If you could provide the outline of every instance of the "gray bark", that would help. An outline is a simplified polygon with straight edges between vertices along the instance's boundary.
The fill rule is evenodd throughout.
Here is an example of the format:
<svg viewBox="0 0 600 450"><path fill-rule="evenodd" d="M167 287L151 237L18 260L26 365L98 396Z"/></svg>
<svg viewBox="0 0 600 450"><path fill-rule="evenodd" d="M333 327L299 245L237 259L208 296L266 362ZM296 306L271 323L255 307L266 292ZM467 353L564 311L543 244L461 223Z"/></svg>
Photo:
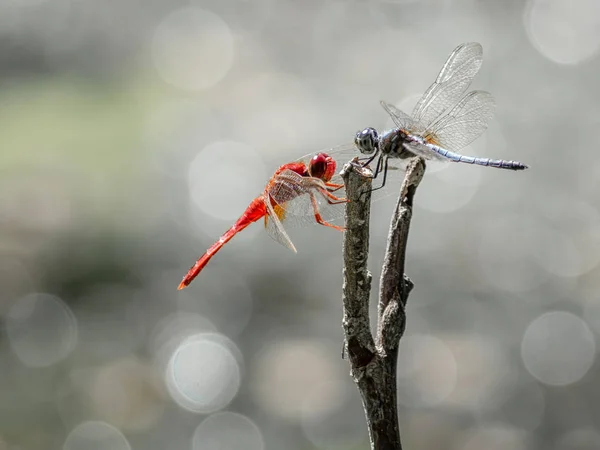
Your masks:
<svg viewBox="0 0 600 450"><path fill-rule="evenodd" d="M346 206L346 229L343 248L344 263L343 274L343 325L345 336L345 346L351 368L351 374L360 391L367 422L372 450L402 450L398 421L396 373L399 341L404 332L406 323L405 308L413 284L404 273L406 248L415 192L425 171L425 163L416 157L409 165L400 190L400 195L391 222L380 282L377 331L374 339L370 328L369 313L369 302L372 277L367 268L369 244L369 227L371 192L371 171L352 162L345 165L342 171L347 197L350 201Z"/></svg>

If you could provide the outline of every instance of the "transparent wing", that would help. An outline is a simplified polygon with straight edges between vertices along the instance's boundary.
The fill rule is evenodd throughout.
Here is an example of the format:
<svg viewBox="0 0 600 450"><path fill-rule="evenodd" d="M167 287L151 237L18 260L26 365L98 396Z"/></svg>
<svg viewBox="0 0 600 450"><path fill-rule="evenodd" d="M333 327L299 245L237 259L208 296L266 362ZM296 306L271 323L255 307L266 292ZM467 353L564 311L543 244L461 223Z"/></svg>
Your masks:
<svg viewBox="0 0 600 450"><path fill-rule="evenodd" d="M420 132L424 130L447 110L456 104L480 69L483 59L483 49L479 43L466 43L459 46L451 53L434 82L427 90L416 105L412 113L415 124L414 132Z"/></svg>
<svg viewBox="0 0 600 450"><path fill-rule="evenodd" d="M307 154L297 159L298 162L303 162L307 165L312 157L320 153L324 153L333 157L336 162L336 169L339 173L345 163L349 161L356 156L361 156L361 154L353 143L348 142L334 147L324 149Z"/></svg>
<svg viewBox="0 0 600 450"><path fill-rule="evenodd" d="M277 176L268 188L268 194L271 201L274 205L273 210L279 219L286 227L305 226L315 224L315 207L310 196L314 198L317 209L323 219L328 222L343 217L345 204L342 200L344 193L343 188L331 193L332 188L328 188L324 182L318 178L304 177L290 170L286 170Z"/></svg>
<svg viewBox="0 0 600 450"><path fill-rule="evenodd" d="M432 161L448 162L448 159L441 155L433 151L425 145L415 142L410 142L402 145L413 154L427 160Z"/></svg>
<svg viewBox="0 0 600 450"><path fill-rule="evenodd" d="M409 130L414 128L414 120L407 114L397 108L393 105L383 101L379 101L381 105L390 116L397 127L405 130Z"/></svg>
<svg viewBox="0 0 600 450"><path fill-rule="evenodd" d="M336 163L336 171L329 183L340 185L343 185L343 180L339 174L345 164L355 157L365 157L358 150L353 142L349 142L333 147L324 149L304 155L295 161L302 162L308 167L311 158L317 154L324 153L332 157ZM345 197L344 187L339 190L335 191L335 195L338 197Z"/></svg>
<svg viewBox="0 0 600 450"><path fill-rule="evenodd" d="M337 146L322 149L318 151L314 151L303 156L297 159L297 161L308 163L313 156L319 153L325 153L329 155L338 155L342 154L346 155L351 155L353 154L358 155L360 154L358 150L353 143L348 142Z"/></svg>
<svg viewBox="0 0 600 450"><path fill-rule="evenodd" d="M311 158L320 153L324 153L332 157L336 163L335 173L329 183L340 185L343 185L343 180L339 174L344 165L355 157L361 157L363 156L356 147L353 142L349 142L334 147L323 149L305 155L295 160L298 162L302 162L308 167ZM343 187L334 194L339 197L343 197L345 194Z"/></svg>
<svg viewBox="0 0 600 450"><path fill-rule="evenodd" d="M308 193L313 187L306 184L306 179L315 180L308 177L304 177L291 170L285 170L276 176L267 190L270 198L284 214L286 220L290 215L299 216L311 215L311 209L309 206L310 202L302 202L303 197L308 197ZM324 189L326 186L318 179ZM314 181L313 184L318 184Z"/></svg>
<svg viewBox="0 0 600 450"><path fill-rule="evenodd" d="M284 211L276 211L268 197L265 198L265 203L267 207L268 216L265 216L265 228L269 236L279 243L297 253L297 251L282 224L279 216L284 217Z"/></svg>
<svg viewBox="0 0 600 450"><path fill-rule="evenodd" d="M405 172L408 161L394 158L389 159L387 178L385 188L376 190L372 194L372 202L376 202L390 196L398 196L400 187ZM365 158L357 149L353 143L347 143L339 146L321 151L333 157L337 164L337 169L338 173L332 178L331 182L339 185L343 185L343 180L339 174L344 164L356 157ZM344 209L343 205L329 205L321 194L316 195L323 218L327 221L335 224L339 224L343 223L343 219ZM297 204L289 207L295 213L298 209L306 212L309 208L310 199L307 195L296 200ZM303 223L307 220L314 224L314 218L307 216L303 219L299 219L289 220L284 223L287 228L291 228ZM332 193L338 197L346 197L344 187ZM382 180L383 174L380 174L373 182L373 187L378 187ZM312 153L300 159L303 161L312 157L316 153ZM371 168L374 170L377 163L377 158L371 164ZM304 202L303 208L298 206ZM431 153L435 153L427 149Z"/></svg>
<svg viewBox="0 0 600 450"><path fill-rule="evenodd" d="M425 132L424 137L436 142L445 149L455 152L459 151L481 135L487 129L488 125L494 114L495 106L495 102L493 97L489 92L483 91L472 91L463 97L460 101L449 113L438 120Z"/></svg>

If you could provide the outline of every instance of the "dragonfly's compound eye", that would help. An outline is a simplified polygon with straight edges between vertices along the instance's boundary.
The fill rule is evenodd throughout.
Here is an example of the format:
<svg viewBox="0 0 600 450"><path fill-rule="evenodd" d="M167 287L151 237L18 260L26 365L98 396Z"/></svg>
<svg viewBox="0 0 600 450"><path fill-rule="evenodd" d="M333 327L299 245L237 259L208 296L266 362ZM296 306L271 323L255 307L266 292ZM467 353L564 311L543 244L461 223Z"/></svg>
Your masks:
<svg viewBox="0 0 600 450"><path fill-rule="evenodd" d="M371 154L378 150L378 135L377 131L373 128L370 127L358 132L355 137L355 144L361 153L366 154Z"/></svg>
<svg viewBox="0 0 600 450"><path fill-rule="evenodd" d="M324 153L319 153L312 158L309 163L308 170L310 176L321 179L325 181L329 181L335 172L336 164L332 157Z"/></svg>

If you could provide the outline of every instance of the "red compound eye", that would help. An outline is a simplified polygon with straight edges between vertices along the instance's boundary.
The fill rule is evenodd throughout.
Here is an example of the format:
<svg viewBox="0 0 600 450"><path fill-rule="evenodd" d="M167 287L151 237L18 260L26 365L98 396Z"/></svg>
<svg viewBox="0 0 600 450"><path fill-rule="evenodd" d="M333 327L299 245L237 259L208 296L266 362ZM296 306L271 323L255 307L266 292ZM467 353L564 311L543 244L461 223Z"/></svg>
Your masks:
<svg viewBox="0 0 600 450"><path fill-rule="evenodd" d="M309 163L308 171L310 176L321 179L325 181L329 181L332 177L335 171L336 165L335 161L331 157L324 153L319 153L312 158Z"/></svg>

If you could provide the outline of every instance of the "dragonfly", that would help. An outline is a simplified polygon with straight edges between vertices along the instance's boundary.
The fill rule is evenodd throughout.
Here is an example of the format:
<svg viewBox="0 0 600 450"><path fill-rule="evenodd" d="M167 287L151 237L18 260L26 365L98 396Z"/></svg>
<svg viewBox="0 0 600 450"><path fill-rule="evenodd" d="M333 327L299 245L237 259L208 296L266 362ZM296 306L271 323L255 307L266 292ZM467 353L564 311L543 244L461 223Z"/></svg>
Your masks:
<svg viewBox="0 0 600 450"><path fill-rule="evenodd" d="M334 206L348 202L345 198L338 197L333 193L345 187L340 183L336 183L340 176L336 174L336 161L327 153L319 152L312 156L308 155L295 162L288 163L280 166L269 180L261 195L254 199L239 218L196 262L189 270L179 285L178 290L186 288L199 274L219 250L237 234L253 223L264 218L264 225L269 235L276 241L295 252L297 251L283 225L295 222L301 224L312 222L344 232L343 227L330 223L323 218L323 210L331 209L330 216L334 218L344 212Z"/></svg>
<svg viewBox="0 0 600 450"><path fill-rule="evenodd" d="M523 170L529 167L518 161L483 158L462 155L458 152L480 136L487 128L495 110L495 100L489 92L477 90L464 94L482 65L483 57L483 48L478 42L460 44L449 56L434 82L425 92L414 108L410 116L389 103L382 101L381 105L397 127L379 134L373 127L366 128L356 134L354 144L362 154L369 155L364 165L368 164L378 157L374 178L383 171L383 181L381 186L372 190L381 189L385 185L389 159L401 160L417 156L427 160L449 161L512 170Z"/></svg>

